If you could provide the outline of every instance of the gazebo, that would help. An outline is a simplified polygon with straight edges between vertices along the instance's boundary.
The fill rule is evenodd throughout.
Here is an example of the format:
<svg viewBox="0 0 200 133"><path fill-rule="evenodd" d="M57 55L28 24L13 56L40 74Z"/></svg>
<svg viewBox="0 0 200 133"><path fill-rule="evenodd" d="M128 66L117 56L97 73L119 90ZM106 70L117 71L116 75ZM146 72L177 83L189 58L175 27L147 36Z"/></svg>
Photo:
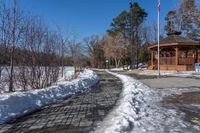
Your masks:
<svg viewBox="0 0 200 133"><path fill-rule="evenodd" d="M181 32L176 32L168 34L168 37L165 38L160 40L160 70L168 70L187 71L191 71L195 69L195 63L196 63L200 62L200 43L197 41L192 40L188 38L181 36ZM151 52L151 63L148 68L148 69L153 70L157 69L157 44L156 44L149 46L149 48Z"/></svg>

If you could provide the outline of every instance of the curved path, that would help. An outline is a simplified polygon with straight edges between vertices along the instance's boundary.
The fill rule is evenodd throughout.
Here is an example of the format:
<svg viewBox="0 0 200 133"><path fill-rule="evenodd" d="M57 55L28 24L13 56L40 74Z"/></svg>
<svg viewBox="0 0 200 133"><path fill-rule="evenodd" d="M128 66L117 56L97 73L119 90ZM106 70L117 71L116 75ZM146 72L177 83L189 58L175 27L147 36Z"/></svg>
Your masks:
<svg viewBox="0 0 200 133"><path fill-rule="evenodd" d="M0 132L25 132L29 133L34 132L40 133L47 132L45 133L53 132L51 133L58 132L71 132L69 133L78 132L84 132L93 131L95 127L96 127L101 123L103 119L110 111L115 105L118 99L122 89L122 85L121 81L117 78L105 72L96 71L100 79L100 84L96 86L92 88L91 87L91 91L82 93L83 94L78 94L70 98L68 98L53 105L46 107L39 111L28 115L22 118L13 121L7 124L0 125Z"/></svg>

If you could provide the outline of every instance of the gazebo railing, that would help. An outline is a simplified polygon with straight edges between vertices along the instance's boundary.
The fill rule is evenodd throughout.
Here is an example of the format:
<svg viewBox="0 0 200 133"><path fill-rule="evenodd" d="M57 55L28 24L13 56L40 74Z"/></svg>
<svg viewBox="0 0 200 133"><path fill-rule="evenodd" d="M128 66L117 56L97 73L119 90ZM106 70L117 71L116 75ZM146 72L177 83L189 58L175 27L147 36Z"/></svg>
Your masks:
<svg viewBox="0 0 200 133"><path fill-rule="evenodd" d="M160 65L176 65L176 58L174 57L160 57Z"/></svg>
<svg viewBox="0 0 200 133"><path fill-rule="evenodd" d="M176 57L160 57L160 65L176 65ZM195 63L195 59L192 57L189 57L185 58L180 58L179 57L178 62L179 60L178 65L193 65ZM197 60L200 62L200 59Z"/></svg>
<svg viewBox="0 0 200 133"><path fill-rule="evenodd" d="M188 57L186 58L179 58L179 65L193 65L195 63L195 59L192 57Z"/></svg>

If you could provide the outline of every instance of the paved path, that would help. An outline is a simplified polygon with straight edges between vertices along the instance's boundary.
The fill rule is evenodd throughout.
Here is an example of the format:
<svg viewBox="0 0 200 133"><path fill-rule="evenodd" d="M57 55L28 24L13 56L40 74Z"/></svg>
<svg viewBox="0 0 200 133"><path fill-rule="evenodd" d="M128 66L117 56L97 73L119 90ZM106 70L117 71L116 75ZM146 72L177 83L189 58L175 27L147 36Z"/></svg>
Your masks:
<svg viewBox="0 0 200 133"><path fill-rule="evenodd" d="M119 72L116 73L118 73L130 76L135 78L145 84L151 88L200 88L200 80L199 78L185 77L166 76L161 76L161 78L156 77L158 76L148 75L140 75L136 73L127 71L123 71Z"/></svg>
<svg viewBox="0 0 200 133"><path fill-rule="evenodd" d="M142 82L152 88L195 88L195 87L199 88L200 86L200 79L188 78L184 78L172 77L168 77L166 78L162 78L158 79L158 78L151 79L147 79L139 80Z"/></svg>
<svg viewBox="0 0 200 133"><path fill-rule="evenodd" d="M97 72L100 78L100 84L92 88L91 91L76 95L63 101L53 105L45 108L39 111L4 125L0 125L0 132L5 132L20 133L24 132L31 133L31 132L44 133L42 132L49 133L49 132L56 133L61 132L65 133L69 132L72 133L93 131L95 127L96 127L101 123L103 119L115 105L118 98L121 92L122 86L120 80L104 72Z"/></svg>

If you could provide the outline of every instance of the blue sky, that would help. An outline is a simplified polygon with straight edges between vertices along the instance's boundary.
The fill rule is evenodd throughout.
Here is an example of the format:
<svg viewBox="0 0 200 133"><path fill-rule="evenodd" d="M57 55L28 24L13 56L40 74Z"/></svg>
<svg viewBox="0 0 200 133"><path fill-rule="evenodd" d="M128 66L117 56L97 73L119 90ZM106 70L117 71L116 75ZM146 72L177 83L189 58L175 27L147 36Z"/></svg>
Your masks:
<svg viewBox="0 0 200 133"><path fill-rule="evenodd" d="M108 29L113 18L117 16L122 10L128 10L130 0L18 0L18 4L22 9L26 11L30 11L32 14L41 16L49 25L53 29L58 26L64 31L67 30L73 32L78 33L81 38L95 34L99 34L101 35L105 33L106 29ZM157 20L157 0L133 0L140 4L144 8L148 14L147 23L150 23ZM167 12L171 9L173 9L179 0L161 0L161 26L165 25L164 24L164 18Z"/></svg>

